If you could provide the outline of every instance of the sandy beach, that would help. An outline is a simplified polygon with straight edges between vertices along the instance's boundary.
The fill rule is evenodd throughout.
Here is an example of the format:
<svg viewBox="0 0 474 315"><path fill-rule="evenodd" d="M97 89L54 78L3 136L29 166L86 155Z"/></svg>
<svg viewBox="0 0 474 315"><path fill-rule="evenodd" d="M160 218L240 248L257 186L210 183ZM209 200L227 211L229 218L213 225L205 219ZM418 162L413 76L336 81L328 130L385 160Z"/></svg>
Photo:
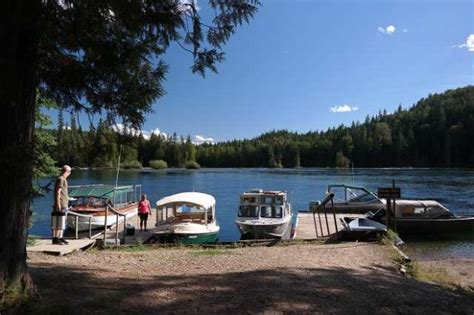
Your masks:
<svg viewBox="0 0 474 315"><path fill-rule="evenodd" d="M93 250L60 257L31 253L29 260L30 271L41 292L41 299L27 306L26 311L40 313L48 312L97 313L126 312L137 313L262 313L300 312L333 313L457 313L472 314L474 310L474 293L466 291L453 291L431 283L421 282L402 276L393 260L393 253L390 248L379 244L354 243L328 245L312 244L285 246L206 250L189 248L155 249L136 251Z"/></svg>

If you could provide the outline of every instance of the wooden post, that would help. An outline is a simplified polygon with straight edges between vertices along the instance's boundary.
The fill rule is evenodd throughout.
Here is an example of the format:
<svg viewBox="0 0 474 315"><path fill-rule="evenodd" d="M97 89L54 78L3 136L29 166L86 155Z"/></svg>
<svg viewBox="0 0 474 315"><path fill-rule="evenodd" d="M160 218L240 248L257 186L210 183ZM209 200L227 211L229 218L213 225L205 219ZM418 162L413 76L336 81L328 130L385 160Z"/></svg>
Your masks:
<svg viewBox="0 0 474 315"><path fill-rule="evenodd" d="M315 214L313 211L313 219L315 228L316 238L319 238L317 227L317 223L316 221Z"/></svg>
<svg viewBox="0 0 474 315"><path fill-rule="evenodd" d="M327 233L328 238L330 235L330 231L329 227L327 214L326 205L323 206L325 218L327 230L328 235Z"/></svg>
<svg viewBox="0 0 474 315"><path fill-rule="evenodd" d="M119 216L120 215L116 214L116 228L114 229L116 229L115 233L116 231L115 236L115 246L118 246L118 236L119 220Z"/></svg>
<svg viewBox="0 0 474 315"><path fill-rule="evenodd" d="M106 210L104 224L104 230L103 243L104 248L106 244L107 225L107 222L109 206L108 203L106 206Z"/></svg>
<svg viewBox="0 0 474 315"><path fill-rule="evenodd" d="M331 199L331 206L333 211L333 215L335 226L337 239L339 239L339 235L338 231L337 222L336 214L334 204L332 196Z"/></svg>
<svg viewBox="0 0 474 315"><path fill-rule="evenodd" d="M319 210L320 207L318 207L317 210L319 222L320 227L321 237L324 237L324 234L322 226L320 213Z"/></svg>
<svg viewBox="0 0 474 315"><path fill-rule="evenodd" d="M390 221L391 211L391 198L386 198L387 212L386 218L387 222L386 221L387 229L391 228L390 227L390 223L391 219Z"/></svg>
<svg viewBox="0 0 474 315"><path fill-rule="evenodd" d="M92 236L91 221L92 217L89 217L88 222L89 220L89 238L90 240Z"/></svg>
<svg viewBox="0 0 474 315"><path fill-rule="evenodd" d="M79 220L77 214L75 217L75 239L78 239L78 228Z"/></svg>
<svg viewBox="0 0 474 315"><path fill-rule="evenodd" d="M125 214L124 219L124 224L123 235L124 233L123 240L123 244L125 244L126 236L126 226L127 218Z"/></svg>
<svg viewBox="0 0 474 315"><path fill-rule="evenodd" d="M394 196L393 201L393 231L395 232L397 231L396 220L396 199ZM395 180L392 180L392 188L395 189Z"/></svg>

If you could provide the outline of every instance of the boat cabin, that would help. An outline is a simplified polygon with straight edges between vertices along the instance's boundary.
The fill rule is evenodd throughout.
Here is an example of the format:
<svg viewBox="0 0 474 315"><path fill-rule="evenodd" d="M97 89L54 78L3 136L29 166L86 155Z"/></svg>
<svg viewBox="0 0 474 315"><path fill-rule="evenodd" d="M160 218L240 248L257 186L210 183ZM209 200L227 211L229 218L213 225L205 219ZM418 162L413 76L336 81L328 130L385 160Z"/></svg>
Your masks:
<svg viewBox="0 0 474 315"><path fill-rule="evenodd" d="M122 208L138 202L141 195L141 185L129 186L96 185L83 185L79 186L70 186L69 191L70 203L73 208L82 208L89 209L104 208L109 202L116 208Z"/></svg>
<svg viewBox="0 0 474 315"><path fill-rule="evenodd" d="M214 197L206 194L194 192L189 192L187 193L181 193L166 197L157 202L157 216L161 214L161 220L157 217L157 222L164 222L168 224L174 224L188 222L203 224L211 223L215 221L215 205L216 203Z"/></svg>
<svg viewBox="0 0 474 315"><path fill-rule="evenodd" d="M238 214L239 217L269 218L282 218L289 214L289 208L287 205L287 201L286 192L278 191L272 191L254 190L250 192L243 193L240 198L240 204Z"/></svg>
<svg viewBox="0 0 474 315"><path fill-rule="evenodd" d="M399 218L448 218L454 215L446 208L438 202L433 200L396 200L396 217Z"/></svg>

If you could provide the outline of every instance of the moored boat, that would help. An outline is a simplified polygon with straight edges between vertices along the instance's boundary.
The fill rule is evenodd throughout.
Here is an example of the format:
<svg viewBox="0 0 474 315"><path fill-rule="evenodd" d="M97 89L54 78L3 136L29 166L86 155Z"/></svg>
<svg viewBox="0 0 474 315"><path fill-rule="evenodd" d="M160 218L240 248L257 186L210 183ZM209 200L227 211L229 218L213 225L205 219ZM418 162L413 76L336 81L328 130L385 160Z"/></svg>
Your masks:
<svg viewBox="0 0 474 315"><path fill-rule="evenodd" d="M459 216L455 214L438 202L434 200L416 200L400 199L395 201L395 223L397 232L401 235L435 235L452 234L467 235L472 238L474 235L474 216ZM386 224L386 210L382 209L373 214L369 214L367 217Z"/></svg>
<svg viewBox="0 0 474 315"><path fill-rule="evenodd" d="M155 235L165 242L177 242L185 244L211 244L217 242L218 234L220 228L216 219L215 207L216 203L215 199L212 195L196 192L185 192L165 197L157 201L157 219Z"/></svg>
<svg viewBox="0 0 474 315"><path fill-rule="evenodd" d="M334 193L334 209L336 213L343 213L348 214L353 213L364 214L370 211L375 212L381 209L385 208L385 201L381 199L373 192L362 186L342 185L329 185L326 194ZM311 209L319 204L318 202L314 202L310 203L310 209Z"/></svg>
<svg viewBox="0 0 474 315"><path fill-rule="evenodd" d="M289 233L292 219L291 205L288 201L286 192L282 191L264 191L259 189L243 193L240 197L240 204L238 212L238 217L235 221L241 234L241 239L263 239L274 238L279 239L287 237Z"/></svg>
<svg viewBox="0 0 474 315"><path fill-rule="evenodd" d="M108 226L115 224L117 221L117 215L109 210L106 220L107 206L112 208L119 213L118 221L121 222L126 218L131 218L137 215L138 209L138 201L141 190L141 185L131 186L91 185L83 185L79 186L69 186L69 195L71 200L70 205L70 213L67 217L67 226L72 229L76 229L76 220L78 227L78 231L84 231L89 229L89 218L92 229L103 227L107 223Z"/></svg>

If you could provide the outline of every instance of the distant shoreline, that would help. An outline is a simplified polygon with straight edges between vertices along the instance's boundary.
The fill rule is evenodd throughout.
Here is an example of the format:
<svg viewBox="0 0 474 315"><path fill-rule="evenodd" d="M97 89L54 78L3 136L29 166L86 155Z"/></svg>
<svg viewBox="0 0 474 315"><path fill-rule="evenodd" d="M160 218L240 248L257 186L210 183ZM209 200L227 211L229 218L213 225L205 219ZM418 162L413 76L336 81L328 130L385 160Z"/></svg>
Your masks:
<svg viewBox="0 0 474 315"><path fill-rule="evenodd" d="M261 169L270 170L300 170L323 169L346 170L351 170L352 168L324 167L308 167L286 168L251 167L201 167L200 169L203 170L220 169L224 170L229 169L233 169L237 170L240 169L257 170ZM470 170L474 170L474 167L456 167L425 166L421 167L354 167L353 170L365 170L369 169L376 170L413 170L440 169L447 170L451 169L455 170L462 169ZM184 167L176 167L161 169L156 169L149 167L144 167L140 168L120 168L120 171L138 171L142 170L149 171L191 170L195 171L200 170L198 169L188 169ZM115 167L81 167L73 166L73 170L108 170L115 171L118 169Z"/></svg>

